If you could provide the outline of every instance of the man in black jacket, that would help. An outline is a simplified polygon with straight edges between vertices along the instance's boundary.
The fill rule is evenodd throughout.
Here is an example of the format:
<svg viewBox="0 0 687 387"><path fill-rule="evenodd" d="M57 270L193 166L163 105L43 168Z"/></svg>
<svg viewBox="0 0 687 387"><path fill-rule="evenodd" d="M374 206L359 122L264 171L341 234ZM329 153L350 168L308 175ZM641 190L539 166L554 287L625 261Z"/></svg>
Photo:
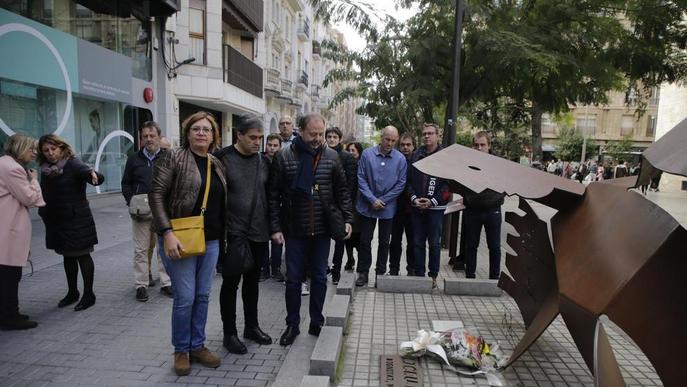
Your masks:
<svg viewBox="0 0 687 387"><path fill-rule="evenodd" d="M337 127L330 127L325 131L325 136L328 147L336 151L339 156L345 172L349 196L351 197L351 202L353 202L353 198L357 193L357 161L352 154L344 150L341 141L343 135L341 130ZM344 241L335 241L335 247L332 262L333 266L331 271L333 284L337 285L340 279L341 269L345 244L350 242L351 239ZM355 259L349 254L345 268L352 271L355 264ZM352 254L352 248L349 252Z"/></svg>
<svg viewBox="0 0 687 387"><path fill-rule="evenodd" d="M271 166L269 195L270 225L273 240L278 243L286 243L286 254L287 278L286 284L287 328L280 339L280 344L284 346L292 344L299 332L301 297L301 284L305 277L305 266L307 260L310 271L311 285L309 334L318 336L324 323L322 312L327 287L326 272L331 235L345 230L346 238L351 234L352 208L344 171L337 152L324 146L325 119L317 113L309 113L301 119L301 135L295 138L292 144L282 149L276 156Z"/></svg>
<svg viewBox="0 0 687 387"><path fill-rule="evenodd" d="M243 115L237 128L237 144L224 148L215 154L225 167L227 187L227 231L227 245L233 238L244 237L248 239L254 263L252 269L244 273L237 273L232 268L230 255L226 257L223 267L223 280L220 296L220 309L224 330L224 338L223 343L229 352L239 354L247 354L247 346L238 338L236 323L236 302L238 286L242 282L242 296L244 315L244 337L263 345L272 344L272 338L260 329L258 319L259 279L263 260L267 257L269 239L267 189L269 174L269 161L259 152L264 133L263 122L253 115Z"/></svg>
<svg viewBox="0 0 687 387"><path fill-rule="evenodd" d="M466 270L466 278L475 278L477 255L482 226L484 226L489 253L489 279L498 279L500 275L501 255L501 227L502 221L501 206L504 202L504 194L487 189L480 193L470 193L463 196L463 203L466 208L464 212L464 227L463 236L466 240L465 260ZM491 137L487 131L479 131L473 137L473 148L482 152L491 153Z"/></svg>
<svg viewBox="0 0 687 387"><path fill-rule="evenodd" d="M410 162L407 187L407 194L412 207L411 217L413 226L414 246L415 251L414 258L414 276L424 276L427 269L429 275L433 281L433 288L437 287L436 281L440 267L441 237L443 215L449 196L448 185L446 180L425 174L415 168L412 164L439 151L444 148L439 144L439 127L435 124L425 124L422 129L423 145L414 152ZM429 254L427 256L425 246L427 243ZM428 265L424 264L426 255L428 258Z"/></svg>
<svg viewBox="0 0 687 387"><path fill-rule="evenodd" d="M161 156L164 151L160 146L161 131L157 123L153 121L148 121L143 124L139 132L143 148L128 157L121 182L122 193L128 206L133 206L134 211L130 211L132 219L132 227L134 247L134 266L136 293L136 300L143 302L148 300L147 288L155 284L152 278L152 254L155 247L155 239L152 234L151 228L152 216L147 205L147 196L152 180L152 172L155 161ZM170 278L166 272L164 266L157 255L158 268L162 293L170 297L173 295ZM134 203L130 203L135 196Z"/></svg>

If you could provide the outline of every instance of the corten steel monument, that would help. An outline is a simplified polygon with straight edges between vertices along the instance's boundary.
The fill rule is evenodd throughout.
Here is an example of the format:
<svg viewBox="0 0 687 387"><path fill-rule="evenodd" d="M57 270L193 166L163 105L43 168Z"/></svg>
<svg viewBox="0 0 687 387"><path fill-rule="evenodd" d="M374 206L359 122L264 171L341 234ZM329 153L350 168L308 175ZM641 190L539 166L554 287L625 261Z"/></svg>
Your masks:
<svg viewBox="0 0 687 387"><path fill-rule="evenodd" d="M526 326L525 334L516 346L508 364L515 362L546 329L560 313L598 386L620 386L625 384L607 336L599 317L605 315L629 335L649 359L666 386L685 385L682 367L687 363L687 289L687 231L668 213L641 195L628 189L648 181L659 170L687 177L687 120L684 120L644 152L640 176L623 178L585 185L458 145L454 145L414 164L422 172L449 180L453 192L492 190L521 197L519 207L526 214L506 213L506 219L520 236L508 235L507 243L517 255L506 254L506 266L510 275L502 272L499 284L517 303ZM552 244L549 240L547 224L538 218L524 199L530 199L559 210L551 220Z"/></svg>

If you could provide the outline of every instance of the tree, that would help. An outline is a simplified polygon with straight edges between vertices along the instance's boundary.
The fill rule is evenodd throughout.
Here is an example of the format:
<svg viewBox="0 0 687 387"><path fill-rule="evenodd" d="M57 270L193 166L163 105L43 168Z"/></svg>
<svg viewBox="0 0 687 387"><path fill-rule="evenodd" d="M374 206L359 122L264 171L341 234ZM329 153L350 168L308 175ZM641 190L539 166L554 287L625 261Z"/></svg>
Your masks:
<svg viewBox="0 0 687 387"><path fill-rule="evenodd" d="M574 128L564 127L559 130L559 139L555 156L557 158L564 161L577 161L581 159L584 139L580 131Z"/></svg>
<svg viewBox="0 0 687 387"><path fill-rule="evenodd" d="M631 138L632 137L628 135L623 137L620 141L611 142L605 146L604 150L606 154L612 157L620 163L631 160L631 154L633 143Z"/></svg>

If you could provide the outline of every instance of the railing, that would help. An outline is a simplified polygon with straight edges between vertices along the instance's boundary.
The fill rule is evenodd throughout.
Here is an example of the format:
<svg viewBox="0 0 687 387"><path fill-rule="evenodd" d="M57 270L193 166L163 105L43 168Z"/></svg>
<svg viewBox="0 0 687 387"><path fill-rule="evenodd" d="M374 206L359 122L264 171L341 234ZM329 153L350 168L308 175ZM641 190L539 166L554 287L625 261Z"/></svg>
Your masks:
<svg viewBox="0 0 687 387"><path fill-rule="evenodd" d="M284 79L281 79L281 91L283 96L290 97L292 94L292 81Z"/></svg>
<svg viewBox="0 0 687 387"><path fill-rule="evenodd" d="M237 50L228 45L223 45L223 62L224 82L231 84L259 98L263 97L263 69L257 65Z"/></svg>
<svg viewBox="0 0 687 387"><path fill-rule="evenodd" d="M264 10L263 1L261 0L225 0L225 3L231 5L245 17L253 26L258 32L263 31Z"/></svg>
<svg viewBox="0 0 687 387"><path fill-rule="evenodd" d="M272 68L265 69L266 77L266 83L265 88L276 91L280 91L281 84L280 77L279 79L280 74L279 70Z"/></svg>
<svg viewBox="0 0 687 387"><path fill-rule="evenodd" d="M305 86L307 89L309 77L307 73L303 70L302 69L300 77L298 79L298 83L301 84L305 85Z"/></svg>
<svg viewBox="0 0 687 387"><path fill-rule="evenodd" d="M312 54L313 56L317 56L319 57L321 53L321 46L320 42L316 41L313 41L312 44Z"/></svg>

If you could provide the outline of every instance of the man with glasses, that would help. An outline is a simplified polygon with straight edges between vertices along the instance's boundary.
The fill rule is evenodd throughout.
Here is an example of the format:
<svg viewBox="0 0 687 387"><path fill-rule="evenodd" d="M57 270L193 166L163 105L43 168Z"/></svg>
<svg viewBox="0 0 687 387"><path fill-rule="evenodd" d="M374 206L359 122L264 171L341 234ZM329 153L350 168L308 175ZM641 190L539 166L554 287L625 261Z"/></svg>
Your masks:
<svg viewBox="0 0 687 387"><path fill-rule="evenodd" d="M412 208L411 216L414 234L415 262L414 275L419 276L424 276L426 271L425 258L426 254L425 245L428 244L429 250L428 260L429 274L433 282L433 288L437 287L436 281L440 267L441 237L443 213L450 196L447 181L423 173L411 164L442 150L443 146L439 144L439 130L438 125L430 123L423 125L422 132L423 145L414 152L410 162L411 166L408 178L407 192Z"/></svg>
<svg viewBox="0 0 687 387"><path fill-rule="evenodd" d="M289 116L284 114L279 121L279 133L281 137L282 141L282 148L285 148L289 146L297 136L294 132L293 119Z"/></svg>
<svg viewBox="0 0 687 387"><path fill-rule="evenodd" d="M504 194L487 189L480 193L473 193L464 195L463 202L466 208L464 212L464 227L463 236L466 241L466 248L465 252L466 278L475 278L477 255L482 226L484 226L489 253L489 279L497 280L500 275L501 247L501 226L502 222L501 207L504 202ZM491 153L491 137L487 131L478 131L473 138L473 148L482 152Z"/></svg>

